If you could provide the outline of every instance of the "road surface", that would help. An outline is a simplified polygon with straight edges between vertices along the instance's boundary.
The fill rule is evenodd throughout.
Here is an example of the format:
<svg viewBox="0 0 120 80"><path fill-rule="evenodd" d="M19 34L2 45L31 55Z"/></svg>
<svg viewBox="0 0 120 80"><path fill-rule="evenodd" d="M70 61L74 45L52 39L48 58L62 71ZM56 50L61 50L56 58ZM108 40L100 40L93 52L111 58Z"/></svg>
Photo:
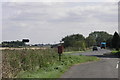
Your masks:
<svg viewBox="0 0 120 80"><path fill-rule="evenodd" d="M112 52L110 50L100 49L97 51L92 51L88 52L78 53L70 54L73 55L81 55L92 56L96 56L100 58L101 59L100 61L85 63L73 66L66 72L60 77L62 78L118 78L118 64L117 66L118 62L118 58L114 57L115 56L110 56L106 55L106 56L102 54L108 53Z"/></svg>

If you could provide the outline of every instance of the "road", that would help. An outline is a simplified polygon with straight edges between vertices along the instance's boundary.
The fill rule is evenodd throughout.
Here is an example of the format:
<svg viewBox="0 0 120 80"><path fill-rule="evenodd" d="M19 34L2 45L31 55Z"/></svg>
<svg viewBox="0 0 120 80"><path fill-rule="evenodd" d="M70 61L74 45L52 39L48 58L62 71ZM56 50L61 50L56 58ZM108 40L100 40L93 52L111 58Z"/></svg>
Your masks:
<svg viewBox="0 0 120 80"><path fill-rule="evenodd" d="M70 55L81 55L92 56L96 56L100 58L102 60L98 61L85 63L77 65L72 66L69 70L62 75L61 78L118 78L118 64L117 66L118 62L118 58L117 58L113 56L103 55L103 54L112 52L110 50L100 49L97 51L92 51L80 53L75 53Z"/></svg>

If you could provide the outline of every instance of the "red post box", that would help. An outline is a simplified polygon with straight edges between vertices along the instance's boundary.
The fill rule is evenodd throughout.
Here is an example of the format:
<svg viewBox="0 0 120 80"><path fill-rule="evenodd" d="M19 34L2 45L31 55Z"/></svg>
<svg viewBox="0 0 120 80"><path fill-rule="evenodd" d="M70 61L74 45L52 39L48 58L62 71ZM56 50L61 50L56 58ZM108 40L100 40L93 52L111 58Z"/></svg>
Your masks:
<svg viewBox="0 0 120 80"><path fill-rule="evenodd" d="M61 54L63 53L63 46L58 46L58 53Z"/></svg>
<svg viewBox="0 0 120 80"><path fill-rule="evenodd" d="M58 46L58 51L59 57L59 61L61 61L61 56L63 52L63 46Z"/></svg>

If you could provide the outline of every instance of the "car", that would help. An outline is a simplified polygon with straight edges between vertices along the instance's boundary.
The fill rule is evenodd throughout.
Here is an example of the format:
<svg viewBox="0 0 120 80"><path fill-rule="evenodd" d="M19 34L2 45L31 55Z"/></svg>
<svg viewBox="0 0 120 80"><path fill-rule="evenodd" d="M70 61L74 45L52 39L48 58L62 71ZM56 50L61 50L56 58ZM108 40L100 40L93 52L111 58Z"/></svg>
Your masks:
<svg viewBox="0 0 120 80"><path fill-rule="evenodd" d="M98 50L97 46L94 46L93 49L93 51L98 51Z"/></svg>

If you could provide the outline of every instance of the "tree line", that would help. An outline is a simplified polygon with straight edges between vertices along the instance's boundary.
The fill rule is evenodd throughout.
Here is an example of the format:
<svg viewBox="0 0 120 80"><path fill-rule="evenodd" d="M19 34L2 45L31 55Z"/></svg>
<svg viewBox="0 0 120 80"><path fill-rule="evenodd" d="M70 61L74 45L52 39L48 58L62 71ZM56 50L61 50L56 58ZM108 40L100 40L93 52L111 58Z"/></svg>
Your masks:
<svg viewBox="0 0 120 80"><path fill-rule="evenodd" d="M25 43L21 41L17 41L19 40L15 41L3 41L1 44L2 47L20 47L25 46Z"/></svg>
<svg viewBox="0 0 120 80"><path fill-rule="evenodd" d="M116 32L115 31L114 35L112 35L104 31L94 31L96 32L91 32L88 37L85 38L82 34L77 34L67 35L66 37L62 38L61 42L62 40L64 42L63 45L65 48L69 48L73 50L86 50L86 49L91 47L95 45L98 46L100 46L101 42L106 42L106 46L109 48L114 48L118 50L120 47L120 37L118 33Z"/></svg>
<svg viewBox="0 0 120 80"><path fill-rule="evenodd" d="M29 39L22 39L22 41L16 40L18 41L3 41L0 45L2 47L20 47L27 46L25 43L29 42Z"/></svg>
<svg viewBox="0 0 120 80"><path fill-rule="evenodd" d="M112 35L104 31L93 31L95 32L91 32L88 37L85 38L82 34L76 34L68 35L61 39L61 41L65 42L63 44L63 45L65 48L66 49L75 51L82 50L86 50L86 49L91 47L95 45L98 46L100 46L101 42L106 42L106 46L109 48L116 48L114 49L119 50L120 48L120 37L118 33L116 32L115 31L114 35ZM23 39L23 41L17 41L19 40L15 41L3 41L0 46L5 47L24 47L26 45L25 42L29 42L29 39ZM56 45L51 45L51 47L52 47L56 46L56 48L58 44L54 44Z"/></svg>

